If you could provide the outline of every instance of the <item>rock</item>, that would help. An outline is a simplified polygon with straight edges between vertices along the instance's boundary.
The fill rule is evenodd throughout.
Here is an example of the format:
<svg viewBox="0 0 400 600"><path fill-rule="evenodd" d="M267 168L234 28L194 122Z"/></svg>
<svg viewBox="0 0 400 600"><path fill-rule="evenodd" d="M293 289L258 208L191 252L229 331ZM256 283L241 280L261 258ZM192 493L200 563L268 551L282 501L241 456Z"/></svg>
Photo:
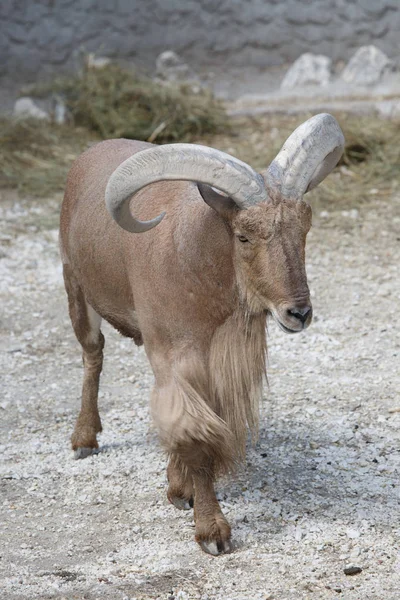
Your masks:
<svg viewBox="0 0 400 600"><path fill-rule="evenodd" d="M296 541L299 542L301 541L304 534L304 533L299 525L295 527L295 534L294 536Z"/></svg>
<svg viewBox="0 0 400 600"><path fill-rule="evenodd" d="M89 69L102 69L111 64L111 59L107 57L100 57L102 56L97 57L94 53L91 53L86 56L85 64L86 62L86 67Z"/></svg>
<svg viewBox="0 0 400 600"><path fill-rule="evenodd" d="M391 68L392 62L385 53L373 45L365 46L358 49L341 73L341 79L347 83L352 83L358 85L373 85L380 82L385 73Z"/></svg>
<svg viewBox="0 0 400 600"><path fill-rule="evenodd" d="M400 100L383 100L376 103L376 108L378 115L384 118L398 118L400 115Z"/></svg>
<svg viewBox="0 0 400 600"><path fill-rule="evenodd" d="M45 111L38 107L30 97L21 97L16 100L13 111L13 116L20 118L32 118L42 120L49 120L49 114Z"/></svg>
<svg viewBox="0 0 400 600"><path fill-rule="evenodd" d="M71 116L68 110L65 102L63 98L58 95L54 95L52 101L53 99L53 119L56 124L64 124L68 121L71 121Z"/></svg>
<svg viewBox="0 0 400 600"><path fill-rule="evenodd" d="M344 574L349 576L358 574L362 572L362 568L358 566L348 565L350 566L346 566L343 570Z"/></svg>
<svg viewBox="0 0 400 600"><path fill-rule="evenodd" d="M197 75L192 70L189 65L182 60L180 56L173 51L168 50L159 55L156 60L156 74L160 79L171 82L192 81L197 81L198 79Z"/></svg>
<svg viewBox="0 0 400 600"><path fill-rule="evenodd" d="M137 534L141 533L142 530L140 526L135 526L131 528L133 533Z"/></svg>
<svg viewBox="0 0 400 600"><path fill-rule="evenodd" d="M287 72L281 84L281 89L291 89L303 85L313 84L314 85L327 85L331 78L331 68L332 62L329 57L322 55L315 55L311 53L305 53L298 58L292 65Z"/></svg>

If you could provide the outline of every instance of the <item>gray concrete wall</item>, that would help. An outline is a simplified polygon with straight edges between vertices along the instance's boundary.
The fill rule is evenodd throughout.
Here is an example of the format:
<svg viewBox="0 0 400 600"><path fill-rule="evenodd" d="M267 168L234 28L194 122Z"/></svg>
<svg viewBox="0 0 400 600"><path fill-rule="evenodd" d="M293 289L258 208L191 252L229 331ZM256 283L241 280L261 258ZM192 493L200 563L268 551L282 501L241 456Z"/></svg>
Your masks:
<svg viewBox="0 0 400 600"><path fill-rule="evenodd" d="M326 53L334 59L347 59L359 45L374 43L397 61L400 54L400 0L60 0L0 0L0 73L20 77L63 71L76 67L81 52L90 52L152 64L157 54L166 49L175 49L195 65L204 65L225 60L231 65L271 66L291 61L305 51Z"/></svg>

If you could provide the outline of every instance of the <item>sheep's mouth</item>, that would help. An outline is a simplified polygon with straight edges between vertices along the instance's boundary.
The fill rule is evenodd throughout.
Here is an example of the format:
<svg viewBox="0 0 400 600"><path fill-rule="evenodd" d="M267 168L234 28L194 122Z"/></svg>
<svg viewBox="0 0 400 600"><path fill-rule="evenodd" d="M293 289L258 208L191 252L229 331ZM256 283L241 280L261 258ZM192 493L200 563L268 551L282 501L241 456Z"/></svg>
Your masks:
<svg viewBox="0 0 400 600"><path fill-rule="evenodd" d="M286 333L290 334L294 334L299 332L303 330L301 329L292 329L283 324L280 320L276 319L276 321L281 329Z"/></svg>
<svg viewBox="0 0 400 600"><path fill-rule="evenodd" d="M303 324L301 328L297 329L291 328L284 324L281 320L275 313L274 311L267 309L265 312L267 316L272 316L278 325L281 329L283 331L288 334L295 334L301 332L309 325Z"/></svg>

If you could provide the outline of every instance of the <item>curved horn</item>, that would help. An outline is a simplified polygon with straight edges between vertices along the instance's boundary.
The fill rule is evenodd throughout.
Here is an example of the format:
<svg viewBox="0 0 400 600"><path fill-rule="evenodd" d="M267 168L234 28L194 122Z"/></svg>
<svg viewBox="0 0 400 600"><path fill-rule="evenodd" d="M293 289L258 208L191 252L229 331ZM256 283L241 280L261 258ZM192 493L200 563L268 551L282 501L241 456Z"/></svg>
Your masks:
<svg viewBox="0 0 400 600"><path fill-rule="evenodd" d="M295 130L286 141L282 148L268 169L266 175L267 186L271 191L279 193L283 198L300 198L307 192L315 187L333 170L342 154L344 149L345 140L339 125L335 118L329 114L319 114L306 121Z"/></svg>
<svg viewBox="0 0 400 600"><path fill-rule="evenodd" d="M145 186L163 180L188 180L207 184L220 190L229 196L241 209L268 200L263 177L255 172L249 165L223 152L200 145L179 143L149 148L137 153L126 160L112 173L107 185L105 195L107 209L115 221L125 230L136 233L146 231L156 226L165 216L165 212L150 221L141 222L131 215L129 206L132 196Z"/></svg>

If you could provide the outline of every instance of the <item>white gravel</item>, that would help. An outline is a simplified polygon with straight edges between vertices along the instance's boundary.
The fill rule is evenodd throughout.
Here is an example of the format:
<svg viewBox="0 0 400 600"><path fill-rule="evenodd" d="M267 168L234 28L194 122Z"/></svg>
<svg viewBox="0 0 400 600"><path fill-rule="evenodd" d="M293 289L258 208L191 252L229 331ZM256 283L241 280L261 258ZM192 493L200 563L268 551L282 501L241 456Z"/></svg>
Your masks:
<svg viewBox="0 0 400 600"><path fill-rule="evenodd" d="M249 453L246 467L234 479L218 482L222 508L233 526L235 553L217 558L203 554L193 540L192 514L179 512L166 502L165 459L147 415L152 376L143 350L105 326L106 357L99 399L104 428L99 454L82 461L73 461L69 439L78 410L82 372L80 353L68 320L57 243L57 214L59 199L47 202L15 203L13 196L3 193L0 199L0 358L1 364L0 437L0 598L5 600L60 599L174 599L274 600L342 598L349 600L398 600L400 584L399 536L400 532L399 459L400 422L399 323L400 197L378 199L354 212L332 209L316 215L308 246L308 271L315 312L315 323L302 335L286 336L272 322L269 328L269 388L265 394L260 442ZM361 574L345 575L344 568L361 567Z"/></svg>

